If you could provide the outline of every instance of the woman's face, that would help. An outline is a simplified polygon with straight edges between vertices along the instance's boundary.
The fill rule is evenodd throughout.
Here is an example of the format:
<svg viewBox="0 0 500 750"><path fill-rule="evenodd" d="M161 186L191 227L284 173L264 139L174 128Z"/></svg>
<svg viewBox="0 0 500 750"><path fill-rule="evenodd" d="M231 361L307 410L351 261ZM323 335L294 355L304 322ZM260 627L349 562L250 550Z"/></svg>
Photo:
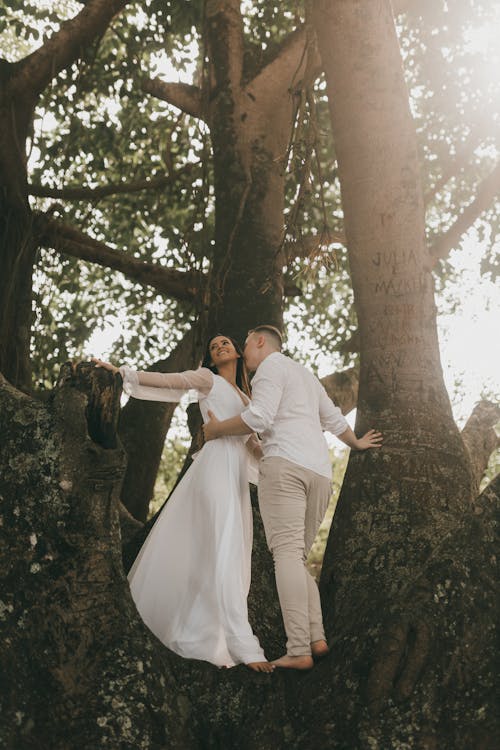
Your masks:
<svg viewBox="0 0 500 750"><path fill-rule="evenodd" d="M223 363L236 360L240 357L230 339L224 336L217 336L210 341L209 350L211 361L215 367L219 367Z"/></svg>

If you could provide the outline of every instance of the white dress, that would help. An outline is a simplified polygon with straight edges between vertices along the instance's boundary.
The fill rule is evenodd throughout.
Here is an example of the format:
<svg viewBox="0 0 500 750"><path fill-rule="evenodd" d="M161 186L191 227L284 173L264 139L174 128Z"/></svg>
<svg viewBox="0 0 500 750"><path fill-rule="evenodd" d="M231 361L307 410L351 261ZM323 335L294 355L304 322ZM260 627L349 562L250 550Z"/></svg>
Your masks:
<svg viewBox="0 0 500 750"><path fill-rule="evenodd" d="M132 596L143 621L167 647L184 657L205 660L219 666L266 660L264 653L248 622L247 599L250 583L253 526L249 492L247 436L219 438L205 444L163 508L144 543L128 575ZM203 420L207 422L209 409L221 420L235 416L246 407L236 389L224 379L206 368L174 374L140 373L121 367L124 390L134 397L151 400L176 401L189 389L196 389Z"/></svg>

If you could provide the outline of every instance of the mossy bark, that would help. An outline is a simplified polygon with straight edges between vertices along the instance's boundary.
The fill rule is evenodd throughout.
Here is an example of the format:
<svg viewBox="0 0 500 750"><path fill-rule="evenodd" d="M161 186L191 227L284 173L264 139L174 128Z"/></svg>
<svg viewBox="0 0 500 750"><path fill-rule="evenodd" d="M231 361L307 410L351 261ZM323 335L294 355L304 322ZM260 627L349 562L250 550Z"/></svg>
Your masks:
<svg viewBox="0 0 500 750"><path fill-rule="evenodd" d="M50 402L41 404L0 380L0 408L3 430L0 458L2 596L0 618L3 644L0 667L9 687L2 693L1 732L3 746L17 750L51 747L55 750L109 748L245 748L249 750L304 749L318 744L336 748L405 747L489 747L493 640L494 582L492 560L495 542L492 511L499 489L492 486L440 543L417 578L413 570L406 576L407 596L402 596L402 576L395 575L393 607L389 605L384 586L378 598L373 596L374 579L361 589L357 578L340 607L336 592L326 591L324 606L328 623L337 614L331 655L310 673L280 672L270 676L252 673L244 666L222 671L206 663L180 659L157 641L142 623L134 607L122 566L117 502L124 469L124 452L115 436L120 388L112 374L83 365L64 369ZM274 591L272 565L257 522L250 613L255 629L270 657L281 651L284 638ZM360 621L355 638L344 626L355 617ZM441 745L441 737L454 738L455 744Z"/></svg>

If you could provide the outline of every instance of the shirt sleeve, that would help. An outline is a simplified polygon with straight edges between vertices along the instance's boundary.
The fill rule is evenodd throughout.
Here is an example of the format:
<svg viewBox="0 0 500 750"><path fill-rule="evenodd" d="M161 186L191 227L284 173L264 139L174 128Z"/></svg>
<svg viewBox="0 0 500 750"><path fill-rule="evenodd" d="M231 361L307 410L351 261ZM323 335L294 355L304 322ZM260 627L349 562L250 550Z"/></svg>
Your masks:
<svg viewBox="0 0 500 750"><path fill-rule="evenodd" d="M250 405L240 414L243 420L255 433L262 433L270 429L274 421L282 397L284 384L280 366L272 361L268 362L264 361L260 366L252 382L252 399Z"/></svg>
<svg viewBox="0 0 500 750"><path fill-rule="evenodd" d="M195 389L200 399L207 396L213 385L213 373L207 368L200 368L196 370L190 370L178 373L164 373L136 371L127 366L121 366L119 370L123 380L123 390L129 395L137 399L170 402L177 403L187 391Z"/></svg>
<svg viewBox="0 0 500 750"><path fill-rule="evenodd" d="M318 380L319 394L319 406L320 420L322 429L336 435L343 433L349 426L339 407L335 406L333 402L328 395L322 384Z"/></svg>

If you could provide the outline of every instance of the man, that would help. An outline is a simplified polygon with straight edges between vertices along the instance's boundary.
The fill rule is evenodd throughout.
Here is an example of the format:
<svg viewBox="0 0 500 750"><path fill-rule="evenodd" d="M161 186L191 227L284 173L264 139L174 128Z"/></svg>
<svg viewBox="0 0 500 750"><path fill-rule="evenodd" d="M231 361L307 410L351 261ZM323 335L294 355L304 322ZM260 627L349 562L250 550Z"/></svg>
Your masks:
<svg viewBox="0 0 500 750"><path fill-rule="evenodd" d="M331 465L323 430L327 430L351 447L361 450L380 446L382 434L371 430L358 440L340 411L332 402L318 379L304 367L281 353L282 340L278 328L263 324L250 331L245 343L244 356L248 369L256 372L252 382L252 402L240 415L223 421L218 420L209 412L211 419L204 427L205 439L209 440L224 436L257 433L261 436L263 456L259 469L259 503L268 545L273 555L277 587L287 638L287 653L273 662L279 668L311 669L313 660L328 653L323 626L319 593L316 583L305 567L305 560L325 513L331 493Z"/></svg>

